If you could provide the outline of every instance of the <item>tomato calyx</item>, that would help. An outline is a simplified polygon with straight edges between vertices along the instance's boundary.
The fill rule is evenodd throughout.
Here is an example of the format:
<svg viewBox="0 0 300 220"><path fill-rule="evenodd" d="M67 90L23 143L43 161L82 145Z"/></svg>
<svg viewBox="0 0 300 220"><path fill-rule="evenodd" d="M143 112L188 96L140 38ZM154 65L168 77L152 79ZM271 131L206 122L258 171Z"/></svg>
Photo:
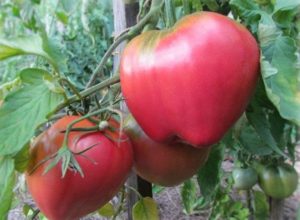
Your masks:
<svg viewBox="0 0 300 220"><path fill-rule="evenodd" d="M42 160L35 166L33 167L29 173L30 174L32 174L39 167L45 163L50 160L52 160L50 164L46 167L43 173L43 175L47 173L61 161L62 161L62 179L66 174L67 170L69 169L75 172L79 172L82 177L84 177L84 174L80 166L75 157L75 156L80 155L81 155L95 146L97 145L95 144L79 152L74 152L70 150L67 146L68 145L63 145L57 152L53 154L48 156ZM88 159L92 162L95 162L90 159L90 158L86 158Z"/></svg>
<svg viewBox="0 0 300 220"><path fill-rule="evenodd" d="M81 177L84 177L84 174L77 160L76 161L76 156L84 156L84 153L97 145L97 143L81 151L77 152L73 152L69 147L69 138L70 132L83 132L74 139L71 140L74 142L79 142L80 138L89 133L98 131L103 132L103 135L113 142L119 143L116 145L119 146L121 141L128 141L126 140L121 140L123 127L122 113L117 110L108 107L106 108L100 109L89 114L83 116L73 121L69 124L65 130L61 131L64 135L64 139L62 145L58 151L48 156L42 160L31 169L30 174L34 172L37 168L46 162L52 160L49 164L45 169L43 173L44 175L48 172L53 168L60 162L62 163L61 165L62 179L66 174L68 169L80 173ZM115 130L116 122L110 115L109 117L99 121L93 117L102 113L106 111L109 111L120 116L121 120L119 129L120 133L119 138L114 138L112 134ZM95 126L87 127L72 127L76 124L87 119L96 124ZM90 158L85 158L93 162Z"/></svg>

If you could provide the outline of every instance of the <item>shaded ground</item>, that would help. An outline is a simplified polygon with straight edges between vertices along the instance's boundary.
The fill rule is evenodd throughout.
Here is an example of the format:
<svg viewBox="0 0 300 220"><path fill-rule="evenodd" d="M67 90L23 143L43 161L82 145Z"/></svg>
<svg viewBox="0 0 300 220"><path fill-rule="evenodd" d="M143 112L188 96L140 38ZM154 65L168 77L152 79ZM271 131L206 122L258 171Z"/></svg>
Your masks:
<svg viewBox="0 0 300 220"><path fill-rule="evenodd" d="M180 192L180 187L171 187L173 188L168 188L157 194L154 197L158 204L161 217L161 220L207 220L208 213L204 211L201 213L196 215L188 216L183 213L182 208ZM284 211L284 220L296 220L296 212L300 203L300 184L297 190L292 197L285 200ZM9 220L24 220L26 219L22 212L22 208L23 204L19 204L16 208L11 211L9 215ZM27 203L34 205L32 201L24 193L20 193L21 200ZM107 218L102 218L97 215L90 215L82 220L102 220ZM300 147L298 147L298 158L295 167L300 175ZM227 171L231 170L232 166L231 162L223 162L223 168ZM234 193L233 196L236 199L242 199L241 195ZM127 219L126 214L124 214L120 219L125 220ZM23 179L21 178L20 182L23 182Z"/></svg>

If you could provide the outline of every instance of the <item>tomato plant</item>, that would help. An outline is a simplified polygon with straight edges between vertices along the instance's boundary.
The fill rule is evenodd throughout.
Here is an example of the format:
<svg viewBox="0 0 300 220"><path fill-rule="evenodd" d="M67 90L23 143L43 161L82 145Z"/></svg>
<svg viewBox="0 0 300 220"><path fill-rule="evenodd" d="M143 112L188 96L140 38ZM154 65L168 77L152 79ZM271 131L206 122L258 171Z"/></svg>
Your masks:
<svg viewBox="0 0 300 220"><path fill-rule="evenodd" d="M208 157L211 148L197 149L187 144L178 142L168 143L160 143L153 140L146 135L131 115L129 115L126 120L125 125L125 132L130 138L132 143L134 155L134 168L138 175L150 182L164 186L173 186L179 184L185 180L192 177L205 163Z"/></svg>
<svg viewBox="0 0 300 220"><path fill-rule="evenodd" d="M267 195L273 198L280 199L282 199L291 196L296 189L297 189L298 183L298 175L294 167L288 164L284 163L280 164L275 164L264 166L263 167L259 172L259 184L261 188L265 193Z"/></svg>
<svg viewBox="0 0 300 220"><path fill-rule="evenodd" d="M251 167L247 167L249 168L235 168L232 172L234 183L233 187L240 190L246 190L250 189L257 183L258 179L258 177L256 171Z"/></svg>
<svg viewBox="0 0 300 220"><path fill-rule="evenodd" d="M112 132L107 129L101 132L94 132L72 131L68 137L69 148L74 153L77 160L83 171L84 175L83 177L70 166L64 178L61 175L61 166L57 165L46 173L45 170L53 160L50 156L56 153L62 145L64 137L64 132L70 123L79 118L79 116L66 116L56 122L47 130L37 137L33 144L30 155L31 155L26 177L29 190L37 205L47 218L54 220L59 220L63 219L68 220L78 219L83 216L99 208L110 200L117 192L126 179L132 165L132 149L129 141L123 141L127 138L124 134L120 137L118 132ZM74 128L85 128L95 126L93 123L87 120L83 120L75 124ZM109 124L117 129L116 122Z"/></svg>
<svg viewBox="0 0 300 220"><path fill-rule="evenodd" d="M189 15L181 19L175 26L170 29L146 32L133 39L126 47L123 53L120 65L120 74L122 91L129 109L147 135L154 140L160 142L178 139L200 148L217 143L244 111L255 88L259 72L259 51L256 41L245 27L226 17L216 13L208 12L202 12ZM223 58L230 57L230 61Z"/></svg>
<svg viewBox="0 0 300 220"><path fill-rule="evenodd" d="M233 181L224 167L233 161L237 166L246 167L257 162L284 161L294 165L297 157L295 149L300 137L296 135L300 125L299 72L300 49L299 44L299 0L196 0L134 0L57 1L24 0L20 1L2 0L0 6L0 171L0 219L15 218L12 205L17 201L27 218L35 218L39 210L36 205L28 202L20 176L26 169L28 178L35 178L37 187L29 186L42 212L65 217L76 218L94 210L115 193L126 175L120 173L128 164L120 167L126 157L118 158L120 148L108 155L107 142L114 146L116 139L111 137L122 133L124 99L141 127L126 128L134 146L136 171L146 179L164 185L175 185L196 173L197 178L187 179L183 184L181 194L185 209L182 213L193 215L209 209L211 218L249 218L265 219L272 215L273 210L284 212L272 207L275 203L261 191L247 190L247 204L236 201L236 196L231 194ZM139 194L151 189L151 184L139 181L133 176L113 201L96 213L116 218L124 209L124 202L135 191L140 201L133 208L133 219L148 218L159 220L158 207L151 198L143 199ZM28 142L47 128L48 124L66 115L81 115L77 120L89 127L64 127L65 132L50 136L59 142L55 147L48 142L49 149L29 150ZM101 175L95 169L96 165L114 165L101 172L107 176L101 178L105 199L96 198L97 188ZM66 182L74 183L64 189L65 198L47 188L50 183L55 187L66 186ZM34 165L43 155L50 157L47 162ZM87 195L94 201L81 202L87 206L77 204ZM29 152L36 152L37 158L33 157L28 168ZM123 54L118 44L129 42ZM120 122L120 128L111 121L106 120L113 117ZM294 176L290 182L291 187L284 188L285 195L294 184ZM103 141L98 145L91 144L99 137ZM78 140L68 143L64 141L76 136ZM37 140L46 139L47 130ZM44 176L34 175L45 172L45 167L48 172ZM165 213L159 213L164 218L171 218ZM124 139L120 146L129 145ZM57 215L50 211L57 207ZM36 140L36 147L43 145ZM135 23L131 28L124 26ZM121 67L118 60L122 55ZM53 176L59 177L56 183ZM77 151L75 147L86 150Z"/></svg>

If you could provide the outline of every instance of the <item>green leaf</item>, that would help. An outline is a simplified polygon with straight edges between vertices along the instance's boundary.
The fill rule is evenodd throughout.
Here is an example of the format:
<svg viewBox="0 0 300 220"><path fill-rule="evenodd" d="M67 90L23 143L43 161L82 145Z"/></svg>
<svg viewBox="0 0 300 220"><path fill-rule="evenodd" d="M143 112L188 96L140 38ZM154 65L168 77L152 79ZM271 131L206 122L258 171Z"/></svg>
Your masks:
<svg viewBox="0 0 300 220"><path fill-rule="evenodd" d="M24 204L23 209L23 213L26 217L28 215L31 210L31 206L27 204Z"/></svg>
<svg viewBox="0 0 300 220"><path fill-rule="evenodd" d="M0 109L0 141L1 145L0 150L0 155L4 155L15 154L20 151L27 142L33 137L36 127L47 121L47 117L57 106L57 105L63 101L63 95L60 93L56 93L49 89L49 88L45 82L45 78L50 79L51 75L45 71L40 69L26 69L20 72L20 78L22 82L22 88L7 95Z"/></svg>
<svg viewBox="0 0 300 220"><path fill-rule="evenodd" d="M195 183L194 184L193 180L189 179L190 180L185 181L181 189L181 196L184 207L187 214L191 214L195 205L197 197L197 191Z"/></svg>
<svg viewBox="0 0 300 220"><path fill-rule="evenodd" d="M261 71L263 76L263 80L265 85L267 94L269 98L276 107L282 117L295 123L300 125L300 92L299 88L300 82L300 78L299 61L296 54L297 48L295 40L289 37L284 36L280 36L274 40L266 47L262 48L261 67Z"/></svg>
<svg viewBox="0 0 300 220"><path fill-rule="evenodd" d="M215 190L218 186L220 182L221 165L223 160L224 154L224 150L225 148L223 144L220 144L213 147L210 153L208 160L204 166L199 170L197 175L197 179L200 189L202 196L204 197L206 201L211 201L215 195Z"/></svg>
<svg viewBox="0 0 300 220"><path fill-rule="evenodd" d="M279 27L287 28L291 29L293 26L295 17L299 11L300 1L298 0L277 0L275 6L274 10L273 15L274 20L281 26Z"/></svg>
<svg viewBox="0 0 300 220"><path fill-rule="evenodd" d="M159 220L159 215L157 205L155 201L151 198L149 197L145 197L138 201L133 207L132 213L133 217L133 220Z"/></svg>
<svg viewBox="0 0 300 220"><path fill-rule="evenodd" d="M115 213L115 211L113 205L110 203L106 203L105 205L98 210L98 214L100 215L108 218L113 216Z"/></svg>
<svg viewBox="0 0 300 220"><path fill-rule="evenodd" d="M252 0L230 0L230 4L234 15L239 17L243 20L246 26L250 26L253 33L254 31L254 34L257 30L258 22L261 18L261 11L258 5Z"/></svg>
<svg viewBox="0 0 300 220"><path fill-rule="evenodd" d="M300 2L297 0L276 0L275 9L274 11L283 10L291 10L295 9L295 8L300 6Z"/></svg>
<svg viewBox="0 0 300 220"><path fill-rule="evenodd" d="M254 191L254 213L255 219L266 220L268 219L269 209L269 204L268 204L266 195L263 192L259 191Z"/></svg>
<svg viewBox="0 0 300 220"><path fill-rule="evenodd" d="M0 158L0 176L1 174L0 183L0 199L1 203L0 208L0 219L6 219L7 214L10 209L13 198L13 191L15 180L14 167L14 163L13 159L9 158Z"/></svg>
<svg viewBox="0 0 300 220"><path fill-rule="evenodd" d="M241 142L243 148L252 154L262 156L272 154L273 150L264 143L258 135L252 126L245 126L241 131L240 138L239 136L240 144Z"/></svg>
<svg viewBox="0 0 300 220"><path fill-rule="evenodd" d="M255 109L252 111L247 111L246 114L248 119L250 123L255 129L258 135L265 144L274 151L280 155L284 157L286 157L286 155L279 146L272 134L270 128L271 130L271 127L266 115L261 109L258 105L257 107L253 105L251 106Z"/></svg>
<svg viewBox="0 0 300 220"><path fill-rule="evenodd" d="M192 6L195 11L202 11L203 9L203 7L201 1L197 0L192 0ZM190 0L186 0L188 1Z"/></svg>
<svg viewBox="0 0 300 220"><path fill-rule="evenodd" d="M63 10L59 10L55 12L56 16L58 19L60 21L65 25L69 24L68 23L69 18L68 14L64 11Z"/></svg>
<svg viewBox="0 0 300 220"><path fill-rule="evenodd" d="M28 142L19 152L18 152L14 158L14 160L15 170L16 170L22 173L23 172L26 170L29 160L29 148L30 146Z"/></svg>
<svg viewBox="0 0 300 220"><path fill-rule="evenodd" d="M9 82L5 83L1 85L0 86L0 100L3 100L8 93L13 91L20 87L21 83L20 77L19 79L17 76L17 78Z"/></svg>
<svg viewBox="0 0 300 220"><path fill-rule="evenodd" d="M202 0L203 4L207 6L210 11L217 11L219 8L219 6L216 0Z"/></svg>
<svg viewBox="0 0 300 220"><path fill-rule="evenodd" d="M45 33L40 35L42 36L36 35L27 36L16 38L12 38L8 40L4 39L0 39L0 61L14 56L23 55L35 55L44 57L56 70L65 71L66 67L66 62L61 53L59 48L53 40L48 39Z"/></svg>

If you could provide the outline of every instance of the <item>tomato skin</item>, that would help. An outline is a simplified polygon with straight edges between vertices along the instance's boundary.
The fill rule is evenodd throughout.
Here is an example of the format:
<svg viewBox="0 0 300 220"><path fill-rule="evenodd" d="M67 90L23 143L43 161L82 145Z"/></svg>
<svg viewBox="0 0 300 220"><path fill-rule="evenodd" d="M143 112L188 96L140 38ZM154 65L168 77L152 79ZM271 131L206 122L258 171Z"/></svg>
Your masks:
<svg viewBox="0 0 300 220"><path fill-rule="evenodd" d="M134 169L139 176L148 181L163 186L172 186L177 185L193 176L205 163L208 157L211 148L197 149L184 143L159 143L154 141L147 136L136 122L131 115L126 118L124 130L126 134L130 137L134 153Z"/></svg>
<svg viewBox="0 0 300 220"><path fill-rule="evenodd" d="M298 181L298 175L295 169L295 168L288 164L282 163L283 164L276 165L272 165L264 166L259 173L259 185L266 195L276 199L283 199L288 197L292 195L295 190L297 189Z"/></svg>
<svg viewBox="0 0 300 220"><path fill-rule="evenodd" d="M233 179L234 179L234 183L233 187L240 190L248 190L252 188L257 182L258 180L258 176L256 172L252 167L247 167L249 168L235 168L232 173Z"/></svg>
<svg viewBox="0 0 300 220"><path fill-rule="evenodd" d="M211 12L201 12L185 16L171 29L160 31L155 30L146 32L136 37L128 43L122 55L120 67L121 88L126 102L131 113L148 136L157 142L166 142L173 139L180 139L199 148L209 146L218 142L244 111L255 88L259 73L259 48L254 38L245 27L222 15Z"/></svg>
<svg viewBox="0 0 300 220"><path fill-rule="evenodd" d="M115 139L119 137L118 132L113 132L106 130L102 132L85 133L83 132L71 132L69 136L69 148L74 152L79 152L91 146L96 145L85 152L83 157L79 155L75 157L82 168L84 175L83 179L79 173L69 170L64 178L61 177L61 164L56 166L43 176L44 169L48 166L51 161L46 162L40 166L31 174L29 174L35 166L40 161L48 155L55 153L61 146L63 141L64 135L61 131L66 130L66 126L71 122L78 118L78 116L66 116L56 122L47 130L38 136L31 149L31 158L26 177L28 188L37 205L49 220L75 220L96 210L110 200L117 192L126 179L131 169L133 161L132 149L131 144L127 141L122 141L118 144L109 139L104 135L108 135ZM87 120L83 120L73 127L90 127L95 125ZM123 134L122 139L126 138L128 141L128 137ZM112 124L116 125L116 121L109 124Z"/></svg>

